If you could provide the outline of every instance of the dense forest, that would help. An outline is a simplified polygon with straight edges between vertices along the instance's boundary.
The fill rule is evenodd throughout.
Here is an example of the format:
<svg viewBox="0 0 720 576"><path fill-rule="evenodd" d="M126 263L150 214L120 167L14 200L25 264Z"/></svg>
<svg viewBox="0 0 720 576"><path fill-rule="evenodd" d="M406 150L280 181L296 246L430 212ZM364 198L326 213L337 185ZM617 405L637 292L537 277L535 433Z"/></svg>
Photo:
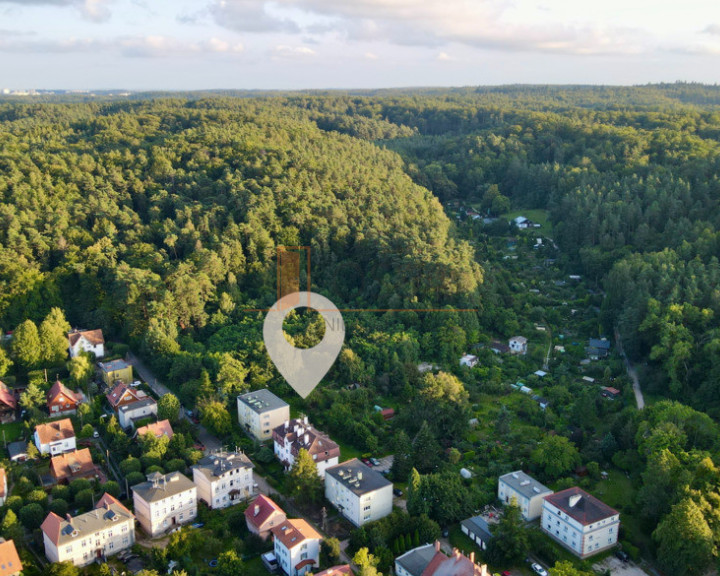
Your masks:
<svg viewBox="0 0 720 576"><path fill-rule="evenodd" d="M515 87L343 93L138 95L122 101L0 100L0 329L13 336L0 351L0 375L6 383L32 383L40 367L64 373L61 355L36 351L66 325L103 329L107 339L137 351L218 436L243 442L229 424L235 393L266 386L286 396L290 391L270 363L262 343L262 309L275 302L277 246L310 246L312 289L329 296L339 308L407 309L403 312L347 312L345 349L317 392L293 407L311 413L314 423L363 453L394 452L394 479L410 479L409 513L445 526L493 500L496 475L521 466L562 488L577 464L623 471L638 501L626 503L623 542L680 574L698 575L717 559L720 529L716 503L720 501L720 291L720 88L678 84L629 88ZM609 404L576 382L583 337L614 336L616 330L654 403L641 413L630 402ZM512 396L510 386L543 363L545 340L530 359L498 359L482 344L547 327L558 330L577 323L545 383L534 383L553 404L543 412L528 398ZM545 211L552 234L542 246L555 246L547 259L507 221L512 210ZM354 534L353 546L370 546L385 562L399 529L386 526ZM620 358L613 358L595 377L629 390ZM477 369L460 369L457 360L470 349L482 359ZM389 425L372 408L381 403L401 408ZM475 468L475 482L463 485L454 469L461 464ZM300 344L305 317L290 317L288 331ZM533 277L539 269L554 280L555 297ZM124 456L131 449L119 430L113 447ZM579 287L563 288L569 273L584 278ZM421 361L442 368L420 375ZM480 416L479 430L469 430L471 416ZM504 251L510 242L519 245L514 256ZM496 549L490 559L509 560ZM677 538L679 526L693 538Z"/></svg>

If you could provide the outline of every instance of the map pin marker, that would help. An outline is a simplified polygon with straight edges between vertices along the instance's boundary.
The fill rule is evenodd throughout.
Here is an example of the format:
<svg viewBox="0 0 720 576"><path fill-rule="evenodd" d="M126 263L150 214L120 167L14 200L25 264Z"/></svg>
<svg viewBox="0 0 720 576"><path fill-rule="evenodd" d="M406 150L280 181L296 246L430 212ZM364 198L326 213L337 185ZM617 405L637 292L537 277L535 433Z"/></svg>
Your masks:
<svg viewBox="0 0 720 576"><path fill-rule="evenodd" d="M264 342L269 355L278 370L294 390L304 399L309 395L334 363L343 345L345 334L345 329L341 313L333 303L324 296L311 292L294 292L285 296L276 302L266 316L263 328ZM325 332L322 341L314 347L307 349L294 348L287 340L283 332L283 321L290 311L302 307L315 309L325 320Z"/></svg>

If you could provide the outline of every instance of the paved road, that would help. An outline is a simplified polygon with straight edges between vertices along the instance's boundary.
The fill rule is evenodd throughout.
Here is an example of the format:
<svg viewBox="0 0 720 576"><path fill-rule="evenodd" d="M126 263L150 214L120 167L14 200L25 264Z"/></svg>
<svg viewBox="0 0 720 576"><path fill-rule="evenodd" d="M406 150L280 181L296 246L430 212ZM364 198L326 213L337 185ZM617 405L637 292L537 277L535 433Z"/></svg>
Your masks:
<svg viewBox="0 0 720 576"><path fill-rule="evenodd" d="M136 356L132 352L128 352L127 357L127 361L132 364L142 378L150 387L158 397L171 393L170 389L159 381L150 369ZM218 450L222 448L222 443L218 438L211 434L201 425L194 424L199 441L205 446L206 451ZM181 406L181 417L189 420L185 411L185 408Z"/></svg>
<svg viewBox="0 0 720 576"><path fill-rule="evenodd" d="M645 404L637 372L630 362L624 351L619 331L616 328L615 333L615 338L618 349L625 361L627 372L631 379L633 384L633 389L636 400L637 408L640 410L644 409Z"/></svg>

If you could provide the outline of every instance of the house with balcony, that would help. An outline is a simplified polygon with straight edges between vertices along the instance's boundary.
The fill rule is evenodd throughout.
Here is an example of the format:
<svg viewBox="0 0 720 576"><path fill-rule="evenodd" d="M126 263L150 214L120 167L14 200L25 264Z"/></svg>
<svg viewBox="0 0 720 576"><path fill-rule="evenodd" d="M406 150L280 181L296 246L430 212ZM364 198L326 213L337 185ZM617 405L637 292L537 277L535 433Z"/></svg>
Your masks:
<svg viewBox="0 0 720 576"><path fill-rule="evenodd" d="M244 501L253 496L255 492L253 474L254 465L243 452L221 452L202 458L193 468L193 479L196 486L198 499L202 500L212 509L224 508Z"/></svg>
<svg viewBox="0 0 720 576"><path fill-rule="evenodd" d="M308 418L304 418L287 421L273 430L273 439L275 455L283 465L286 471L291 469L300 450L305 448L315 463L320 478L324 478L326 468L339 464L340 447L325 434L317 430L309 423Z"/></svg>

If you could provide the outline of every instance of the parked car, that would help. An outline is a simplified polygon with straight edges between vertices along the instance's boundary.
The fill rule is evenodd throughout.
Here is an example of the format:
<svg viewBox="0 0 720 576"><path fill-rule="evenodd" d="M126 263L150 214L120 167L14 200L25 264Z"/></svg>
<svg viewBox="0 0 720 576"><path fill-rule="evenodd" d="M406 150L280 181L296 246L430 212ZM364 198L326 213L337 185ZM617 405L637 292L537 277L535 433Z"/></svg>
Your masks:
<svg viewBox="0 0 720 576"><path fill-rule="evenodd" d="M131 383L132 388L133 387L139 387L141 385L141 381L137 380L136 380Z"/></svg>
<svg viewBox="0 0 720 576"><path fill-rule="evenodd" d="M373 466L380 466L380 462L378 459L374 458L370 458L370 461Z"/></svg>
<svg viewBox="0 0 720 576"><path fill-rule="evenodd" d="M368 466L372 466L372 465L371 461L367 458L362 458L361 461Z"/></svg>
<svg viewBox="0 0 720 576"><path fill-rule="evenodd" d="M203 443L199 442L198 442L194 444L193 447L196 450L203 451L205 450L205 446Z"/></svg>
<svg viewBox="0 0 720 576"><path fill-rule="evenodd" d="M624 562L628 562L630 558L627 552L626 552L621 549L617 549L619 550L616 550L615 554L617 558Z"/></svg>
<svg viewBox="0 0 720 576"><path fill-rule="evenodd" d="M93 438L99 438L99 436L100 436L98 431L96 430L94 430L93 433Z"/></svg>
<svg viewBox="0 0 720 576"><path fill-rule="evenodd" d="M532 563L531 565L531 569L539 576L548 576L548 573L543 567L536 563Z"/></svg>
<svg viewBox="0 0 720 576"><path fill-rule="evenodd" d="M393 491L394 496L399 497L403 496L403 492L401 489L395 488Z"/></svg>

